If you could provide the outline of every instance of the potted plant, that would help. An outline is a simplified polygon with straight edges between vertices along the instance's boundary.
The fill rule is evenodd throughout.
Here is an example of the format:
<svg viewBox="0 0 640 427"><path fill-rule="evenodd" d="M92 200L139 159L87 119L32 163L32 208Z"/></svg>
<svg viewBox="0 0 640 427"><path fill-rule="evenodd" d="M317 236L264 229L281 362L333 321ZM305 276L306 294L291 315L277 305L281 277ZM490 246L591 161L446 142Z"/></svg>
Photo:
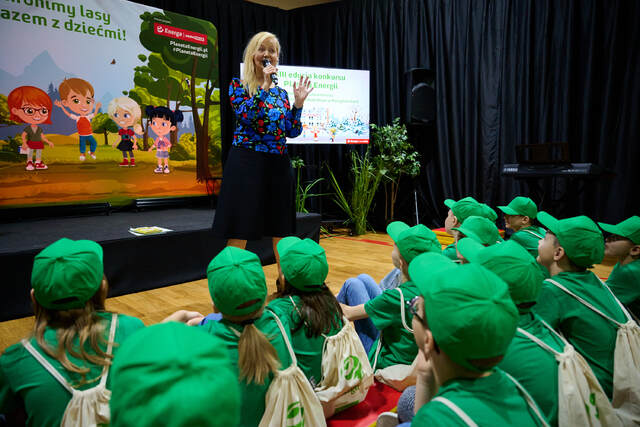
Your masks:
<svg viewBox="0 0 640 427"><path fill-rule="evenodd" d="M420 162L418 154L408 140L406 126L400 123L400 118L395 118L391 124L382 126L371 124L372 141L377 154L375 158L377 166L383 178L385 194L385 220L387 224L394 220L396 202L401 179L404 176L416 177L420 171Z"/></svg>
<svg viewBox="0 0 640 427"><path fill-rule="evenodd" d="M345 194L331 169L327 166L330 177L329 181L335 192L334 197L334 201L345 213L348 217L347 224L351 224L354 234L357 235L365 234L369 225L367 219L373 200L382 178L375 161L368 147L365 153L361 155L356 151L351 152L351 167L350 174L352 181L352 188L349 195Z"/></svg>
<svg viewBox="0 0 640 427"><path fill-rule="evenodd" d="M319 178L309 182L303 188L303 184L301 181L301 170L305 165L304 160L298 157L291 158L291 167L296 170L296 198L295 200L296 212L309 213L305 206L307 198L311 197L327 195L329 193L310 193L311 190L320 182L324 180L324 178Z"/></svg>

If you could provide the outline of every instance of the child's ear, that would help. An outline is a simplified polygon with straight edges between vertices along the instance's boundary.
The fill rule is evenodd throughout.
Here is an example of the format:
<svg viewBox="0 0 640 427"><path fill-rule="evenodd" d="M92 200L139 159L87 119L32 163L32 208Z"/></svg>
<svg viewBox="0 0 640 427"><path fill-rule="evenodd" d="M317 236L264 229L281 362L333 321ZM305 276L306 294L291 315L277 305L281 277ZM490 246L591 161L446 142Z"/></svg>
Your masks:
<svg viewBox="0 0 640 427"><path fill-rule="evenodd" d="M177 129L176 126L171 126L170 131L175 131Z"/></svg>
<svg viewBox="0 0 640 427"><path fill-rule="evenodd" d="M630 251L630 255L634 257L639 256L640 256L640 245L635 245L631 247Z"/></svg>
<svg viewBox="0 0 640 427"><path fill-rule="evenodd" d="M565 256L566 254L563 247L562 246L558 246L554 248L553 260L557 262Z"/></svg>
<svg viewBox="0 0 640 427"><path fill-rule="evenodd" d="M531 218L525 215L523 217L523 222L529 224L531 223Z"/></svg>

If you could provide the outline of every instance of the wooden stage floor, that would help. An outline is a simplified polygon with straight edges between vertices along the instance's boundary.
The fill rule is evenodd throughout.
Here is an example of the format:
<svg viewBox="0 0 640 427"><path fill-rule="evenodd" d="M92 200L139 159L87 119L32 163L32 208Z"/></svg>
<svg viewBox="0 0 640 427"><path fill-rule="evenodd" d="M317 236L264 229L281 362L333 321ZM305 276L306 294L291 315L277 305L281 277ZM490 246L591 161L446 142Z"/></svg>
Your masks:
<svg viewBox="0 0 640 427"><path fill-rule="evenodd" d="M321 235L320 244L325 248L330 268L327 284L336 295L346 279L362 273L370 274L378 283L393 267L390 256L393 244L391 239L386 233L371 233L356 237L351 237L345 234ZM106 309L140 318L147 326L159 322L168 315L180 309L194 310L206 314L212 312L212 305L208 290L207 281L205 279L107 299ZM0 323L0 347L2 351L29 334L33 326L33 316ZM264 267L269 293L275 292L275 282L277 275L277 268L275 264ZM595 267L594 272L604 279L608 276L614 265L609 259L604 263Z"/></svg>

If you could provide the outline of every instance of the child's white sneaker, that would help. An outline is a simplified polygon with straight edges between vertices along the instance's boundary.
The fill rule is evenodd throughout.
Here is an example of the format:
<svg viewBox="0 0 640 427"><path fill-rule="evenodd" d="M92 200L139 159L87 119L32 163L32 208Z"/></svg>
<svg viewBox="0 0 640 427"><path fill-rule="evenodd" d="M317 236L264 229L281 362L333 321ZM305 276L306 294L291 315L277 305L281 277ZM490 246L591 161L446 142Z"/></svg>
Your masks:
<svg viewBox="0 0 640 427"><path fill-rule="evenodd" d="M94 153L90 153L91 158L95 160L96 159L96 155Z"/></svg>
<svg viewBox="0 0 640 427"><path fill-rule="evenodd" d="M85 156L86 155L82 154L79 156L79 160L81 161L85 161Z"/></svg>
<svg viewBox="0 0 640 427"><path fill-rule="evenodd" d="M169 167L166 164L164 167L164 173L166 174L170 173Z"/></svg>
<svg viewBox="0 0 640 427"><path fill-rule="evenodd" d="M163 169L162 166L157 166L154 171L156 173L163 173Z"/></svg>
<svg viewBox="0 0 640 427"><path fill-rule="evenodd" d="M24 168L28 171L31 171L35 169L33 162L30 160L29 160L26 165L26 168Z"/></svg>

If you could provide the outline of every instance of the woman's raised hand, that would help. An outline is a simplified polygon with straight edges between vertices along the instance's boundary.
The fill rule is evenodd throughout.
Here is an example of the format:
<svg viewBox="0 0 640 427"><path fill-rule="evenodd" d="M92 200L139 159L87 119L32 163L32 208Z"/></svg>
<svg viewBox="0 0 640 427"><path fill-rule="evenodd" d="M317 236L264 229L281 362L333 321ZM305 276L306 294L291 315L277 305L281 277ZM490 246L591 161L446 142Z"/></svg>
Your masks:
<svg viewBox="0 0 640 427"><path fill-rule="evenodd" d="M313 88L311 85L311 81L308 76L301 76L298 85L294 82L293 85L295 101L294 102L294 106L299 109L303 106L304 102L309 94L312 92Z"/></svg>

